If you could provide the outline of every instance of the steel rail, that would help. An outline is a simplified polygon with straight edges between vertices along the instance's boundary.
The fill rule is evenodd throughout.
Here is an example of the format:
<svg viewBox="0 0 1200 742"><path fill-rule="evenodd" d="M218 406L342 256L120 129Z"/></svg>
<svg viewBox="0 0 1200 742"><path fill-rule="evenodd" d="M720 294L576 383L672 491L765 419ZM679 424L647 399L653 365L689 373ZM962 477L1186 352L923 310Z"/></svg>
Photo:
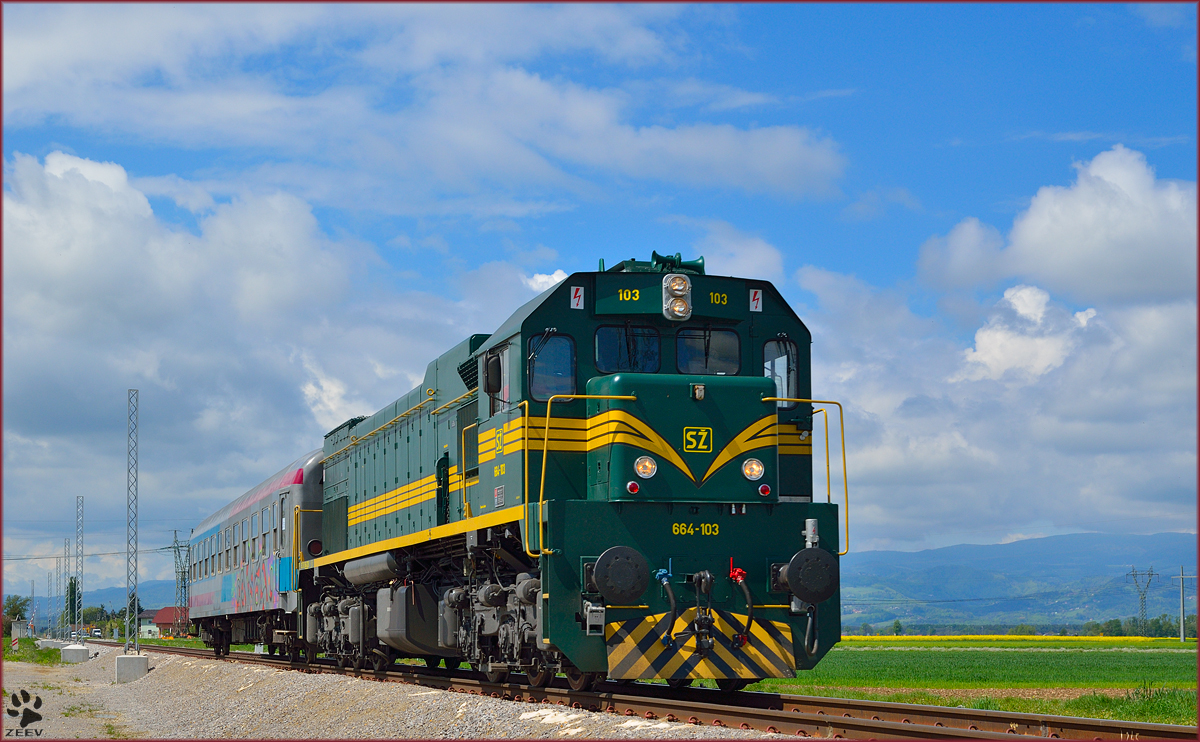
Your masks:
<svg viewBox="0 0 1200 742"><path fill-rule="evenodd" d="M1152 723L1031 714L862 700L751 692L728 693L702 688L670 689L664 685L603 683L592 692L571 691L560 678L549 687L539 688L516 681L489 683L483 673L466 670L455 671L411 665L395 665L381 673L338 668L334 661L321 659L314 664L292 663L285 657L233 651L225 659L252 664L264 664L310 672L340 673L370 679L405 682L452 691L532 703L543 703L641 718L777 732L805 736L894 739L1011 739L1012 735L1070 739L1141 739L1196 740L1198 727ZM148 650L215 659L207 649L142 645Z"/></svg>

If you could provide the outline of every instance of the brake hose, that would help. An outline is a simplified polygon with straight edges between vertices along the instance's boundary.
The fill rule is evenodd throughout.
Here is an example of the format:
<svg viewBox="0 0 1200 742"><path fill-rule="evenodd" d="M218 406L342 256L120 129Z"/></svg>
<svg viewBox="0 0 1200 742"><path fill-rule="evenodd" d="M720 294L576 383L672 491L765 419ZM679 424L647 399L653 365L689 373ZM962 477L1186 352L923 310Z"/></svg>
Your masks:
<svg viewBox="0 0 1200 742"><path fill-rule="evenodd" d="M817 653L819 646L819 641L816 634L817 612L817 607L810 604L807 610L808 617L808 621L805 633L804 648L806 655L810 657Z"/></svg>
<svg viewBox="0 0 1200 742"><path fill-rule="evenodd" d="M656 572L655 577L665 589L670 605L670 614L667 625L667 628L661 640L664 646L672 646L674 643L673 628L677 618L677 609L676 600L670 585L670 580L671 574L666 569L661 569Z"/></svg>
<svg viewBox="0 0 1200 742"><path fill-rule="evenodd" d="M734 648L739 648L749 643L754 619L754 609L752 597L746 582L746 573L744 569L732 567L732 557L729 577L740 586L746 601L748 611L745 630L739 633L734 635Z"/></svg>

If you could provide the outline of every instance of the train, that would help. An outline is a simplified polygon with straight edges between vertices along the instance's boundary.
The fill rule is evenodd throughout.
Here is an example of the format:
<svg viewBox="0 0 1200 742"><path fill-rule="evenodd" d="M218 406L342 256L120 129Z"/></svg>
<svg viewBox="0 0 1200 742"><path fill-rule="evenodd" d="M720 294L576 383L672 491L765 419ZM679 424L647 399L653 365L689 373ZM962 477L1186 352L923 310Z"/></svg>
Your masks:
<svg viewBox="0 0 1200 742"><path fill-rule="evenodd" d="M703 261L652 252L650 260L629 259L591 272L576 272L519 308L490 334L472 334L429 363L421 384L372 415L352 418L325 434L322 446L303 455L196 526L190 539L189 619L193 630L220 657L235 643L257 643L300 664L323 657L345 668L381 672L402 658L453 669L468 665L495 683L522 672L528 684L542 687L561 674L573 690L586 690L603 681L664 680L674 688L708 678L724 691L813 668L841 636L839 557L846 552L838 503L813 497L813 416L833 408L811 398L810 331L769 281L706 274Z"/></svg>

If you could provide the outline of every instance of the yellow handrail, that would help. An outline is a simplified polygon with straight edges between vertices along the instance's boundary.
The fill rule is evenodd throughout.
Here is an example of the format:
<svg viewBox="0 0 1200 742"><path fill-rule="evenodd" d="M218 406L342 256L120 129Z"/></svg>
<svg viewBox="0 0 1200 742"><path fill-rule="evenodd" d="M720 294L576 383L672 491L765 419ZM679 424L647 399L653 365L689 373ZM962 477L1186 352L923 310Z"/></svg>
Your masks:
<svg viewBox="0 0 1200 742"><path fill-rule="evenodd" d="M466 465L465 432L472 427L476 427L480 424L477 422L460 429L460 466L462 481L462 499L463 505L462 518L472 517L467 496L467 470ZM476 456L478 465L478 445L476 445Z"/></svg>
<svg viewBox="0 0 1200 742"><path fill-rule="evenodd" d="M554 552L544 548L545 539L544 534L544 490L546 466L549 450L549 432L552 404L557 399L571 400L580 399L613 400L636 401L636 395L597 395L575 394L564 394L562 395L553 395L547 400L546 411L546 420L542 444L543 450L538 504L539 544L539 554L535 555L527 550L527 554L534 557ZM526 504L525 519L522 526L527 528L528 514L528 508Z"/></svg>
<svg viewBox="0 0 1200 742"><path fill-rule="evenodd" d="M849 549L848 504L848 478L847 474L843 408L839 402L826 400L772 397L763 397L762 402L778 402L820 404L832 404L837 406L839 410L839 423L841 438L841 445L843 464L843 480L845 492L845 550L837 552L839 556L847 554ZM828 451L828 444L825 449Z"/></svg>
<svg viewBox="0 0 1200 742"><path fill-rule="evenodd" d="M478 387L469 390L464 394L431 411L430 415L436 415L438 414L447 408L463 400L472 395L477 393Z"/></svg>
<svg viewBox="0 0 1200 742"><path fill-rule="evenodd" d="M831 473L829 447L829 424L827 412L825 408L819 408L814 411L814 415L819 412L824 416L825 425L824 429L825 435L825 447L827 475L827 503L831 503Z"/></svg>
<svg viewBox="0 0 1200 742"><path fill-rule="evenodd" d="M529 496L528 477L529 433L529 403L526 399L518 403L518 407L524 407L523 429L522 433L523 443L523 491L522 496L524 511L522 526L522 537L524 552L536 560L537 556L530 551L528 543L528 530L526 526L528 513L528 500Z"/></svg>
<svg viewBox="0 0 1200 742"><path fill-rule="evenodd" d="M361 437L351 436L350 441L347 445L322 459L322 463L328 462L331 459L343 453L386 428L417 411L433 400L436 393L435 389L426 389L427 398L394 418Z"/></svg>

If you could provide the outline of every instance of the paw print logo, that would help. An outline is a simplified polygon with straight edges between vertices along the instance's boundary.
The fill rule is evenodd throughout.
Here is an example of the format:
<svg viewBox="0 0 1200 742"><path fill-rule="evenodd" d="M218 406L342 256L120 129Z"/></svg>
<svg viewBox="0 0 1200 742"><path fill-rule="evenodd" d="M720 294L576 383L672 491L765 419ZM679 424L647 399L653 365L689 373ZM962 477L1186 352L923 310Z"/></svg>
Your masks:
<svg viewBox="0 0 1200 742"><path fill-rule="evenodd" d="M11 706L6 713L11 717L20 717L20 725L22 729L35 722L42 720L42 715L34 711L42 706L42 700L37 696L32 696L25 690L21 690L19 697L17 693L11 694ZM33 702L31 709L30 704L31 698Z"/></svg>

